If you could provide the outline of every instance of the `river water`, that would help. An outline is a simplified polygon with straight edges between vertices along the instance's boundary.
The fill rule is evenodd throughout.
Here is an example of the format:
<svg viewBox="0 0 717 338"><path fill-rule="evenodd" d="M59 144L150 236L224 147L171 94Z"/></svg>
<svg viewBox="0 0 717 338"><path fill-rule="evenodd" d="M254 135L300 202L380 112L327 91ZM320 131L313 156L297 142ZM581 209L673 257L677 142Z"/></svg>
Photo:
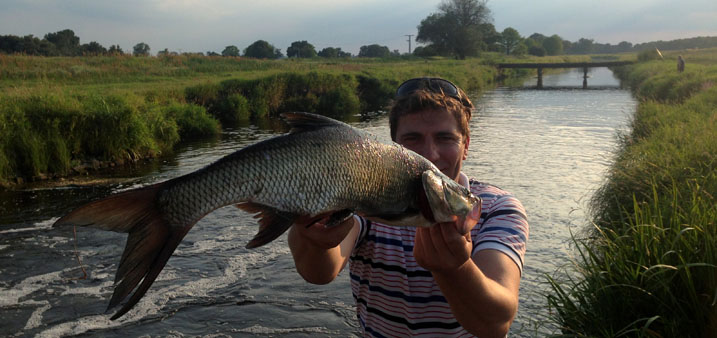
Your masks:
<svg viewBox="0 0 717 338"><path fill-rule="evenodd" d="M78 227L75 242L72 228L53 229L50 225L67 210L108 194L161 181L194 171L240 148L282 132L275 125L244 126L225 132L220 139L183 145L173 157L125 170L117 170L61 187L44 185L29 186L20 191L0 191L0 336L220 336L358 336L347 270L329 285L317 286L304 282L295 271L284 236L266 246L252 250L243 248L257 230L253 219L232 206L220 209L202 219L187 236L149 291L134 309L118 320L111 321L105 311L111 294L115 270L124 246L125 235ZM616 132L625 127L635 108L635 102L606 69L592 69L588 89L583 91L581 70L544 76L544 90L498 88L473 99L478 108L472 121L470 155L463 168L467 175L515 193L527 208L531 229L521 286L519 313L511 329L511 336L539 337L555 330L543 321L549 313L543 293L547 290L545 274L551 274L573 255L570 236L587 226L586 203L603 178L615 147ZM379 135L388 135L385 115L351 124ZM76 251L83 264L77 263ZM525 86L535 86L532 79Z"/></svg>

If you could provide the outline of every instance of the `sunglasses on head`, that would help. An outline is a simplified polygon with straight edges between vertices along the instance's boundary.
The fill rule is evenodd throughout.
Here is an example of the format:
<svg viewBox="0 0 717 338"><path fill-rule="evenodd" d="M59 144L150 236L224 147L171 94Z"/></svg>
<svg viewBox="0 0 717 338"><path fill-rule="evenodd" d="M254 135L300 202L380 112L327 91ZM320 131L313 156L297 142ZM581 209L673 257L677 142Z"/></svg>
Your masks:
<svg viewBox="0 0 717 338"><path fill-rule="evenodd" d="M456 99L461 102L464 106L471 107L470 101L467 101L461 94L457 86L445 79L428 77L424 77L420 78L416 78L410 79L402 83L398 88L396 93L396 97L402 97L410 94L418 90L425 90L445 95Z"/></svg>

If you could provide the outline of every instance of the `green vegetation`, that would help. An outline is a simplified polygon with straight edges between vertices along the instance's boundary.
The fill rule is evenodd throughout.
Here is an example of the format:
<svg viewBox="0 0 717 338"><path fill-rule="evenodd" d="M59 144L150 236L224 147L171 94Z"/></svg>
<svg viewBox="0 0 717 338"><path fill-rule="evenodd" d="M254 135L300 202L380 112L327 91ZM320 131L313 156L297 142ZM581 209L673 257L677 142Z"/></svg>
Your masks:
<svg viewBox="0 0 717 338"><path fill-rule="evenodd" d="M207 114L203 107L177 102L166 103L131 94L119 95L101 95L94 93L82 95L70 95L48 92L20 97L4 97L0 102L0 177L5 180L18 176L31 179L48 175L66 175L73 169L83 170L88 162L107 161L120 164L158 155L171 149L181 139L220 133L218 123Z"/></svg>
<svg viewBox="0 0 717 338"><path fill-rule="evenodd" d="M265 117L272 118L285 111L310 111L340 118L383 110L388 105L399 82L411 77L424 76L440 76L451 79L469 92L476 92L492 85L497 74L492 64L501 60L498 54L488 54L482 59L456 60L437 58L429 60L413 58L324 60L312 59L265 60L187 55L168 55L160 57L103 56L89 57L42 57L0 54L0 182L9 183L17 177L27 180L71 174L99 164L132 162L169 152L180 140L219 134L221 124L231 125L239 121ZM507 77L520 77L522 73L514 72Z"/></svg>
<svg viewBox="0 0 717 338"><path fill-rule="evenodd" d="M698 60L713 60L717 50L685 53L688 65L684 74L676 71L676 53L666 54L664 59L635 64L617 71L618 76L628 84L640 102L629 133L621 135L619 149L607 180L591 201L595 223L594 230L575 240L579 255L573 268L548 278L554 292L548 296L555 322L567 336L612 337L708 337L717 332L717 200L717 85L717 66L712 62L697 64Z"/></svg>

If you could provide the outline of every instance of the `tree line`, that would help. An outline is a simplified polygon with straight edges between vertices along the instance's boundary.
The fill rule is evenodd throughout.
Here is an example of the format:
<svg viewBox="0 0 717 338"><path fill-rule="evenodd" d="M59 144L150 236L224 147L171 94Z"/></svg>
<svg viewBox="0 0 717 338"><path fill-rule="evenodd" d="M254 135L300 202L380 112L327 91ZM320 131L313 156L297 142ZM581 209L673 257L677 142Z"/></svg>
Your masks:
<svg viewBox="0 0 717 338"><path fill-rule="evenodd" d="M147 43L141 42L136 44L130 52L126 52L118 45L113 45L107 48L95 41L80 45L80 39L70 28L53 33L48 33L41 39L32 35L21 37L13 35L0 35L0 53L9 54L20 54L40 56L82 56L121 55L130 54L136 56L150 56L151 47ZM221 53L210 51L203 53L182 53L212 56L241 56L266 59L276 59L284 56L280 50L265 40L257 40L242 51L235 45L226 46ZM294 41L287 49L287 57L308 58L316 57L333 58L344 58L353 57L351 53L344 51L339 47L327 47L317 52L314 46L306 41ZM392 53L387 47L376 44L361 46L358 57L385 57L401 55L395 49ZM158 56L178 55L179 53L166 49L156 52Z"/></svg>
<svg viewBox="0 0 717 338"><path fill-rule="evenodd" d="M524 37L515 29L511 27L505 28L502 32L498 32L493 25L491 13L487 5L487 0L446 0L438 6L438 11L431 14L419 23L416 41L425 45L416 48L414 54L420 56L447 56L459 59L478 56L483 51L499 52L511 55L521 55L528 54L537 56L569 54L590 54L636 52L656 48L667 50L717 47L717 37L700 37L667 41L659 41L633 45L625 40L616 45L596 43L593 39L582 38L574 42L562 38L558 35L547 36L539 33Z"/></svg>
<svg viewBox="0 0 717 338"><path fill-rule="evenodd" d="M459 59L478 56L485 51L498 52L510 55L523 55L528 54L537 56L571 54L589 54L635 52L657 48L665 50L677 49L717 47L717 37L700 37L667 41L659 41L633 45L625 40L616 45L596 43L593 39L582 38L574 42L563 39L557 34L549 36L537 33L524 38L516 29L509 27L498 33L492 22L492 16L486 0L445 0L438 7L438 11L427 16L417 27L416 41L424 45L416 47L412 54L420 57L441 56ZM53 33L48 33L42 39L29 35L22 37L11 35L0 36L0 53L51 56L111 55L121 55L126 54L117 44L107 48L94 41L80 45L80 40L70 28ZM183 53L213 56L242 56L255 58L274 59L285 57L280 50L265 40L258 40L241 50L235 45L226 46L221 53L210 51L203 53ZM286 56L290 58L346 58L354 56L336 47L327 47L317 52L316 48L306 40L294 41L286 50ZM372 57L383 58L403 55L397 50L390 51L388 47L377 44L360 46L358 57ZM133 47L131 54L137 56L150 56L150 46L142 41ZM165 49L158 52L158 56L179 54Z"/></svg>

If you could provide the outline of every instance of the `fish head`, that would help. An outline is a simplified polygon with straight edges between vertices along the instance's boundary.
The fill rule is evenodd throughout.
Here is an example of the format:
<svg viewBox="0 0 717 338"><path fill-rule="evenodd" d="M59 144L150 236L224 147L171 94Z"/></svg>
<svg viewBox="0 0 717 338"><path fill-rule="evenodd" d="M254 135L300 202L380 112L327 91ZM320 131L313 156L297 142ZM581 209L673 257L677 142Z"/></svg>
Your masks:
<svg viewBox="0 0 717 338"><path fill-rule="evenodd" d="M443 174L438 170L434 169L423 172L422 177L423 189L425 193L432 216L436 223L455 222L462 228L461 232L465 233L476 224L480 216L481 208L481 199L471 193L469 189Z"/></svg>

